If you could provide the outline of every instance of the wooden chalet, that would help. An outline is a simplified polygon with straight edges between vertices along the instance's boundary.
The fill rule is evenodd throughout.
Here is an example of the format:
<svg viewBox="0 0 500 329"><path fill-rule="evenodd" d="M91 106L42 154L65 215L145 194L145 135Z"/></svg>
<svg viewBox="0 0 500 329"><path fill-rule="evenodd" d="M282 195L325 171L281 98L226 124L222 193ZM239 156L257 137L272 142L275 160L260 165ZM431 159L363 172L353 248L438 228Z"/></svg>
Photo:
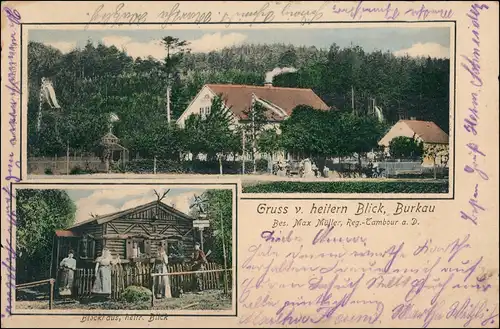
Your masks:
<svg viewBox="0 0 500 329"><path fill-rule="evenodd" d="M76 224L64 230L57 230L54 238L53 259L51 270L51 277L57 277L59 264L63 258L67 257L70 248L74 251L74 256L77 261L77 268L93 268L95 264L95 259L102 254L103 248L107 247L115 258L119 258L121 264L152 264L158 256L158 250L161 245L166 249L171 264L182 263L191 255L194 249L195 237L195 232L193 228L193 218L182 212L159 201L155 201L130 209L102 216L97 216Z"/></svg>

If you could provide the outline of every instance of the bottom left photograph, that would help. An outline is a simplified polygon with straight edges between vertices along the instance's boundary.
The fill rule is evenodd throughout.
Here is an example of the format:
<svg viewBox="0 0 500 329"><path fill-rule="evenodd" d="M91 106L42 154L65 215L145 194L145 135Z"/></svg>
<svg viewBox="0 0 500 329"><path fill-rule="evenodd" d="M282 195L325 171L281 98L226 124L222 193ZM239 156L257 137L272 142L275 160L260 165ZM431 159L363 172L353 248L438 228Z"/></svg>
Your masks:
<svg viewBox="0 0 500 329"><path fill-rule="evenodd" d="M13 211L16 215L15 236L11 246L15 253L15 291L11 291L13 313L23 314L38 311L90 314L94 311L153 310L160 314L235 313L234 289L236 274L233 268L236 215L236 184L211 185L207 184L124 185L88 184L83 185L51 183L39 185L15 184Z"/></svg>

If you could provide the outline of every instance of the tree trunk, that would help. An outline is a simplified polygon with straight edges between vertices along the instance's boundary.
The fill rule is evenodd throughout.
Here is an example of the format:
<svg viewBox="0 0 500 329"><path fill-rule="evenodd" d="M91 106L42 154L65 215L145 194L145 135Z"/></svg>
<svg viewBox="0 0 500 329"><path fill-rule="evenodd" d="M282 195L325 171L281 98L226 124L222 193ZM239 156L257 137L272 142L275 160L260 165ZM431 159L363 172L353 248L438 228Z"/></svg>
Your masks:
<svg viewBox="0 0 500 329"><path fill-rule="evenodd" d="M219 165L220 175L223 175L223 171L222 160L222 156L223 155L219 156Z"/></svg>
<svg viewBox="0 0 500 329"><path fill-rule="evenodd" d="M360 176L362 172L362 167L361 154L362 153L358 152L358 168Z"/></svg>
<svg viewBox="0 0 500 329"><path fill-rule="evenodd" d="M256 159L256 155L255 148L253 148L252 151L252 173L255 174L256 174L257 168Z"/></svg>
<svg viewBox="0 0 500 329"><path fill-rule="evenodd" d="M191 171L195 172L195 160L197 159L198 155L198 153L191 153L190 167Z"/></svg>

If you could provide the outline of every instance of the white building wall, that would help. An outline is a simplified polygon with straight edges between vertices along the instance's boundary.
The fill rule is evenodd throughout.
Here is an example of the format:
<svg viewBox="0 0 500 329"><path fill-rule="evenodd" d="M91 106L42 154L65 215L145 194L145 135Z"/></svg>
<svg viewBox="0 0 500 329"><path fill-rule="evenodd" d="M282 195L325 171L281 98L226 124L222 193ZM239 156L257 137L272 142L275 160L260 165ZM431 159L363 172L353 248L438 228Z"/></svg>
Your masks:
<svg viewBox="0 0 500 329"><path fill-rule="evenodd" d="M389 144L391 140L397 137L406 137L413 138L415 134L413 130L404 122L397 122L389 131L379 142L378 144L384 147L384 152L388 155L390 154L389 149ZM436 165L440 166L444 163L448 164L449 156L449 149L447 144L429 144L424 142L424 154L429 147L437 147L438 150L436 158ZM428 156L424 155L422 161L422 166L426 167L430 167L434 166L434 160ZM415 137L417 141L422 141L421 137L417 135ZM446 157L446 161L444 160Z"/></svg>
<svg viewBox="0 0 500 329"><path fill-rule="evenodd" d="M212 100L216 95L205 85L201 90L188 106L186 109L176 122L180 128L185 128L185 122L193 113L198 115L202 114L202 109L206 109L211 107ZM237 117L233 116L233 122L237 122L236 118Z"/></svg>
<svg viewBox="0 0 500 329"><path fill-rule="evenodd" d="M193 114L200 115L203 109L210 108L212 100L216 95L211 91L209 87L204 86L197 95L188 106L184 112L177 121L178 126L181 128L185 128L185 123L189 116ZM263 126L265 130L273 128L277 129L277 133L281 135L280 125L276 122L272 122ZM230 127L230 129L235 129L240 123L236 116L233 115L233 123ZM273 156L273 160L286 158L284 152L279 152ZM267 155L256 154L256 159L264 158L266 159L270 157ZM251 157L251 149L246 149L247 156L245 157L248 161ZM205 154L199 154L197 158L201 160L207 159ZM192 160L192 154L185 154L184 157L187 160ZM237 156L236 159L241 161L241 156ZM246 121L245 124L251 124L250 122Z"/></svg>
<svg viewBox="0 0 500 329"><path fill-rule="evenodd" d="M391 140L396 137L407 137L412 138L415 134L413 130L407 125L403 122L397 122L389 131L379 142L378 144L383 146L388 147Z"/></svg>

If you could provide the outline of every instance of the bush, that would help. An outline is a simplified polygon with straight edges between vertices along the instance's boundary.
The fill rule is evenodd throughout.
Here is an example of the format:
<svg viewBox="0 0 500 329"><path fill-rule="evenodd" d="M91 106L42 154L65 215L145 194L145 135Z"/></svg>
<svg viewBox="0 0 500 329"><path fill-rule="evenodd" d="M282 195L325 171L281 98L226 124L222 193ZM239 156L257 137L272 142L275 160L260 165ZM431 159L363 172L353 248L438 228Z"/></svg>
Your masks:
<svg viewBox="0 0 500 329"><path fill-rule="evenodd" d="M147 288L139 286L128 286L123 292L121 296L121 300L126 302L129 303L138 303L150 301L152 297L152 291Z"/></svg>
<svg viewBox="0 0 500 329"><path fill-rule="evenodd" d="M126 166L123 165L121 161L117 162L112 162L110 165L110 171L114 173L125 173L126 171Z"/></svg>
<svg viewBox="0 0 500 329"><path fill-rule="evenodd" d="M73 167L70 171L70 175L72 175L83 174L84 172L81 168L80 166L77 166Z"/></svg>
<svg viewBox="0 0 500 329"><path fill-rule="evenodd" d="M449 187L448 181L442 182L411 182L407 181L401 182L364 182L360 181L352 182L288 182L278 181L280 182L262 183L257 185L247 186L243 186L243 193L448 193Z"/></svg>
<svg viewBox="0 0 500 329"><path fill-rule="evenodd" d="M44 170L44 174L47 175L53 175L53 172L51 168L47 168Z"/></svg>
<svg viewBox="0 0 500 329"><path fill-rule="evenodd" d="M86 170L81 168L81 167L77 165L78 166L73 167L70 171L70 175L88 174L91 174L95 172L91 170Z"/></svg>

